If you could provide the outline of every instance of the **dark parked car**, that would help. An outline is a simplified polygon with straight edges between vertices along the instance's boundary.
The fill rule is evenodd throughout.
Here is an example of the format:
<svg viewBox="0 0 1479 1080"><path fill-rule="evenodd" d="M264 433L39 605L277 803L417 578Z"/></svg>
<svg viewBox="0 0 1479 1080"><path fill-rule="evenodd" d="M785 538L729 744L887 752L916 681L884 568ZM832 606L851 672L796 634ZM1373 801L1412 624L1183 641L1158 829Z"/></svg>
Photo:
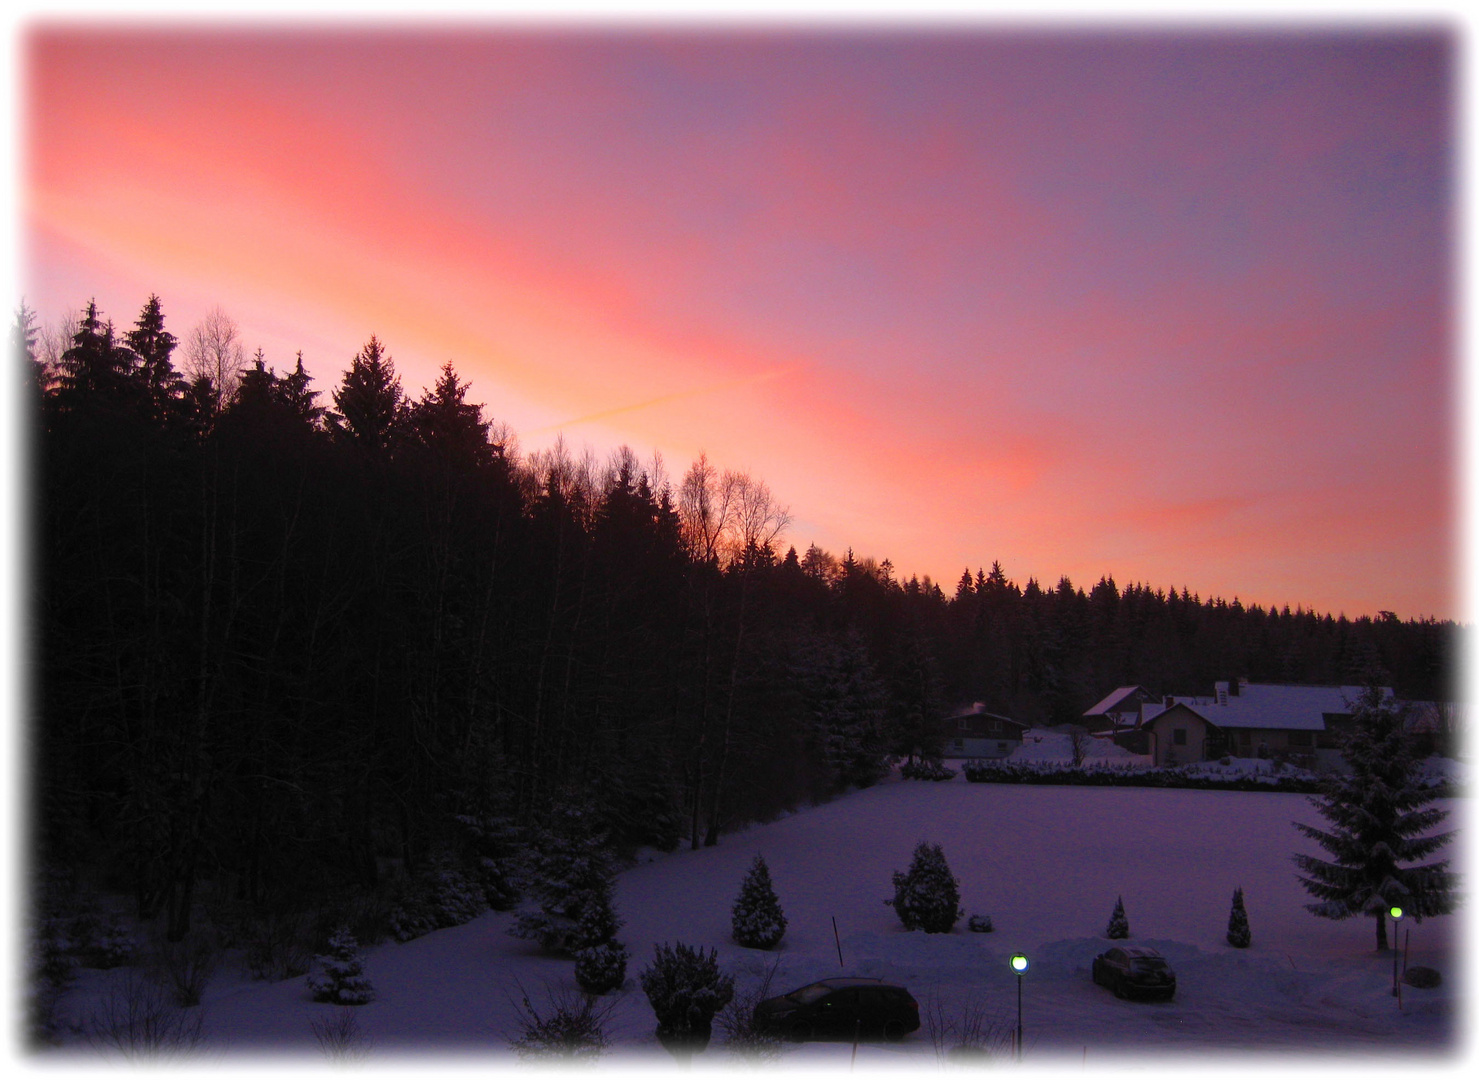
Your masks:
<svg viewBox="0 0 1479 1080"><path fill-rule="evenodd" d="M760 1030L798 1041L820 1038L882 1037L895 1042L920 1027L919 1006L906 988L877 979L837 977L810 984L784 995L763 1001L755 1008L755 1024Z"/></svg>
<svg viewBox="0 0 1479 1080"><path fill-rule="evenodd" d="M1162 955L1154 948L1126 946L1112 948L1096 957L1092 966L1093 982L1112 989L1117 997L1150 1000L1170 1000L1176 991L1176 976Z"/></svg>

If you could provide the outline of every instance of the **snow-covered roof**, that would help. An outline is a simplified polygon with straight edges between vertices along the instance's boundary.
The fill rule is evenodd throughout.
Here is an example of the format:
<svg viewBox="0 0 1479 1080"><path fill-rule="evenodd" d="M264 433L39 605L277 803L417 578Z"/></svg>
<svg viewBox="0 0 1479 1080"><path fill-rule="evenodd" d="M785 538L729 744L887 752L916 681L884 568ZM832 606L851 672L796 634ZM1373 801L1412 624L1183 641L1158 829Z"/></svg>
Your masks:
<svg viewBox="0 0 1479 1080"><path fill-rule="evenodd" d="M1085 716L1101 715L1113 711L1131 711L1130 708L1116 709L1124 700L1137 692L1144 692L1142 687L1136 686L1127 686L1118 688L1084 713Z"/></svg>
<svg viewBox="0 0 1479 1080"><path fill-rule="evenodd" d="M1178 700L1177 704L1182 705L1211 724L1224 729L1263 729L1324 731L1326 714L1347 714L1364 689L1358 686L1300 686L1265 684L1243 684L1238 695L1229 695L1226 705Z"/></svg>

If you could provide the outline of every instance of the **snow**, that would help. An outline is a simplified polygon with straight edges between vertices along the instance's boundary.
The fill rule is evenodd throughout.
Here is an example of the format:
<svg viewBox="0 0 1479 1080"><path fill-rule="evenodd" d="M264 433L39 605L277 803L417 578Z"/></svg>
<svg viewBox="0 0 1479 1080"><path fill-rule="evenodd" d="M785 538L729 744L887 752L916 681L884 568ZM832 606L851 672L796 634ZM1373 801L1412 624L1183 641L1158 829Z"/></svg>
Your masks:
<svg viewBox="0 0 1479 1080"><path fill-rule="evenodd" d="M1304 1061L1319 1065L1448 1068L1466 1051L1458 915L1411 926L1411 963L1437 967L1445 981L1437 990L1404 989L1403 1009L1390 994L1392 956L1374 952L1371 921L1330 922L1310 916L1289 855L1317 851L1289 823L1320 821L1305 796L1281 793L977 784L946 782L891 781L723 838L717 848L648 853L617 877L616 902L632 959L607 1029L616 1043L603 1068L676 1068L654 1039L655 1021L637 980L660 941L714 948L742 992L777 958L776 993L837 973L887 978L907 985L923 1006L937 998L949 1014L976 1003L1000 1026L1015 1026L1017 982L1006 961L1023 951L1032 964L1022 983L1026 1065L1108 1069ZM365 950L365 969L378 997L354 1012L371 1044L372 1066L513 1064L507 1048L521 986L539 1003L547 988L573 987L573 965L506 933L516 915L488 912L468 924ZM335 1008L314 1003L302 977L268 985L223 969L204 997L209 1062L323 1065L310 1024ZM905 931L885 901L920 840L939 842L960 885L964 914L991 915L995 933L970 934L964 917L949 935ZM1121 1001L1089 980L1091 959L1111 944L1102 934L1117 896L1123 896L1133 944L1156 946L1178 972L1178 996L1164 1005ZM756 854L764 854L789 928L774 953L740 948L730 938L731 905ZM865 1044L857 1050L857 1068L939 1067L936 1049L924 1028L899 1044ZM783 1069L851 1069L852 1044L816 1043L786 1048ZM65 1014L80 1018L124 971L87 971L63 1004ZM1233 889L1243 887L1254 943L1244 951L1224 941ZM55 1056L89 1062L94 1052L74 1039ZM731 1065L717 1041L693 1068Z"/></svg>

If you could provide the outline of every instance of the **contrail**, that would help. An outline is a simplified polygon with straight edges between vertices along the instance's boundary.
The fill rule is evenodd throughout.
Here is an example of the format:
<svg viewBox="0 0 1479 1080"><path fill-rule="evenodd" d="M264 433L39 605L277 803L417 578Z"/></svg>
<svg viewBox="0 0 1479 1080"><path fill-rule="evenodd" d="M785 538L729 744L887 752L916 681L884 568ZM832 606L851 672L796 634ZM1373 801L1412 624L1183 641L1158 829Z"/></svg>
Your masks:
<svg viewBox="0 0 1479 1080"><path fill-rule="evenodd" d="M758 384L774 380L785 373L785 369L776 368L754 376L693 390L683 391L578 417L562 423L534 430L527 434L533 436L560 431L583 424L593 422L671 402Z"/></svg>

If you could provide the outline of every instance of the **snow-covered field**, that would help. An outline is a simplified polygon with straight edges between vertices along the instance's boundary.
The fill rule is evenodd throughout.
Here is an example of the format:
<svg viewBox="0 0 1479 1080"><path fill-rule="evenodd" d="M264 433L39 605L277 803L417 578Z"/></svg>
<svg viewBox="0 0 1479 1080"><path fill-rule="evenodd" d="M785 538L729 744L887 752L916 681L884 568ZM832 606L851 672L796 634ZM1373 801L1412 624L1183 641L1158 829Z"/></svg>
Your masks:
<svg viewBox="0 0 1479 1080"><path fill-rule="evenodd" d="M900 981L924 1004L937 998L948 1015L974 1004L1005 1026L1015 1026L1017 984L1007 957L1022 950L1032 962L1023 984L1024 1064L1066 1067L1283 1063L1448 1067L1468 1052L1460 944L1462 915L1432 919L1412 928L1410 962L1439 968L1445 981L1436 991L1405 988L1402 1008L1391 995L1391 955L1376 954L1370 919L1334 923L1308 915L1289 855L1316 849L1290 826L1293 819L1321 824L1305 796L1269 793L970 784L961 779L942 783L893 781L728 837L716 848L646 856L618 878L617 901L633 962L611 1016L612 1062L674 1068L653 1037L654 1017L635 979L659 941L717 947L721 964L745 986L778 956L777 992L843 971ZM369 950L366 967L379 999L355 1011L376 1063L514 1061L507 1050L519 983L539 1001L546 987L573 986L572 966L506 934L512 914L488 913L469 924ZM223 969L206 994L207 1060L234 1064L286 1052L307 1063L323 1061L309 1023L333 1009L310 1001L303 979L264 985ZM995 933L932 935L903 931L887 899L892 871L906 869L916 842L940 842L961 886L964 912L991 915ZM1117 896L1123 896L1133 943L1154 945L1167 956L1180 978L1174 1002L1152 1005L1118 1000L1089 980L1090 960L1111 943L1101 936ZM729 937L729 907L755 853L764 853L790 927L775 955L737 947ZM923 1029L899 1044L863 1045L856 1066L938 1067L935 1047ZM798 1068L852 1068L852 1044L822 1043L788 1048L781 1064ZM1245 893L1254 945L1239 951L1224 943L1231 894L1240 885ZM117 972L87 971L63 1008L82 1016ZM694 1068L730 1063L717 1039ZM832 917L836 917L844 963L839 967Z"/></svg>

